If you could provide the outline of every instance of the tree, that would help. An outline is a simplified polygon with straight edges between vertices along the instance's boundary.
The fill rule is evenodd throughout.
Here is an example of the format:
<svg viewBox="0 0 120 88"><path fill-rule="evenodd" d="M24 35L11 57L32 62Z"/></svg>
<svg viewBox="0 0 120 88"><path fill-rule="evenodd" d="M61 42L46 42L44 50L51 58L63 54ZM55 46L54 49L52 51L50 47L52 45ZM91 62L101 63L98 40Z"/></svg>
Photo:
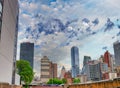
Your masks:
<svg viewBox="0 0 120 88"><path fill-rule="evenodd" d="M73 81L73 83L80 83L80 79L78 78L74 78Z"/></svg>
<svg viewBox="0 0 120 88"><path fill-rule="evenodd" d="M18 75L20 75L20 81L23 81L25 84L25 88L28 88L28 85L32 82L34 75L34 73L32 67L31 67L29 62L25 60L20 60L16 62L16 67Z"/></svg>
<svg viewBox="0 0 120 88"><path fill-rule="evenodd" d="M67 81L64 77L62 80L63 84L66 84L67 82Z"/></svg>
<svg viewBox="0 0 120 88"><path fill-rule="evenodd" d="M61 80L57 78L51 78L53 79L48 79L50 80L46 83L49 84L62 84L63 83L62 80Z"/></svg>

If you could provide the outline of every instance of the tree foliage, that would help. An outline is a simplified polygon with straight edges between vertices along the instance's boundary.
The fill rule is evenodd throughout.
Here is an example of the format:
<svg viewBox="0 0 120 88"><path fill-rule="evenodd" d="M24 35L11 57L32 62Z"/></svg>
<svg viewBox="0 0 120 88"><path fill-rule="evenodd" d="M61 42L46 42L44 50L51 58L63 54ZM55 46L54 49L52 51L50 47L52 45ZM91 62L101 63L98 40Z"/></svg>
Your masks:
<svg viewBox="0 0 120 88"><path fill-rule="evenodd" d="M78 78L74 78L73 81L73 83L80 83L80 79Z"/></svg>
<svg viewBox="0 0 120 88"><path fill-rule="evenodd" d="M62 80L63 84L66 84L67 82L67 81L64 77Z"/></svg>
<svg viewBox="0 0 120 88"><path fill-rule="evenodd" d="M29 62L25 60L20 60L16 62L16 66L17 72L20 76L21 81L23 81L25 83L26 87L27 88L30 83L32 82L34 75L34 73L32 67L31 67Z"/></svg>
<svg viewBox="0 0 120 88"><path fill-rule="evenodd" d="M66 83L66 82L65 78L63 81L63 79L61 80L57 78L53 78L49 79L50 80L46 83L49 84L62 84Z"/></svg>

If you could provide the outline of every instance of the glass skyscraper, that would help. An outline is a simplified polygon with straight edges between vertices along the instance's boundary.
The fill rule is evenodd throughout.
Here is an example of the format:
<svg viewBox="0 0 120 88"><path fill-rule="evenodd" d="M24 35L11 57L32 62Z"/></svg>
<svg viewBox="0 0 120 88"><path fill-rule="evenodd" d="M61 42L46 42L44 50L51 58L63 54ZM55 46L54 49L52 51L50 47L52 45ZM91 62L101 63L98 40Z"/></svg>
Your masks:
<svg viewBox="0 0 120 88"><path fill-rule="evenodd" d="M75 46L74 45L71 49L71 58L72 72L72 76L73 78L77 76L79 73L79 49Z"/></svg>
<svg viewBox="0 0 120 88"><path fill-rule="evenodd" d="M34 43L24 42L26 43L21 43L20 50L20 59L26 60L30 62L31 67L33 68L33 64L34 56Z"/></svg>
<svg viewBox="0 0 120 88"><path fill-rule="evenodd" d="M118 41L116 42L115 42L113 46L114 46L114 50L115 58L115 62L116 66L120 66L120 42Z"/></svg>

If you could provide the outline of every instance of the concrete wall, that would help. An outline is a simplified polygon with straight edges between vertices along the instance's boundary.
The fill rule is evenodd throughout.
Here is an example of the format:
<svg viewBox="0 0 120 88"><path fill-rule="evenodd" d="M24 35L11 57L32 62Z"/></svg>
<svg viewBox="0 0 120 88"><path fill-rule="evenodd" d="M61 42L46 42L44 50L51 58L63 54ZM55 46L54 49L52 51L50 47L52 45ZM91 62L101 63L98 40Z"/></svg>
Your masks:
<svg viewBox="0 0 120 88"><path fill-rule="evenodd" d="M16 32L16 25L18 13L18 1L16 0L4 0L3 9L2 27L1 32L0 47L0 82L6 82L11 83L12 77L12 72L13 68L12 70L13 64L13 59L15 55L14 52L15 54L15 46L14 48L16 40L15 34Z"/></svg>
<svg viewBox="0 0 120 88"><path fill-rule="evenodd" d="M115 78L117 79L110 80L106 80L93 82L87 83L82 84L81 82L81 84L77 84L69 85L69 87L67 88L120 88L120 78Z"/></svg>

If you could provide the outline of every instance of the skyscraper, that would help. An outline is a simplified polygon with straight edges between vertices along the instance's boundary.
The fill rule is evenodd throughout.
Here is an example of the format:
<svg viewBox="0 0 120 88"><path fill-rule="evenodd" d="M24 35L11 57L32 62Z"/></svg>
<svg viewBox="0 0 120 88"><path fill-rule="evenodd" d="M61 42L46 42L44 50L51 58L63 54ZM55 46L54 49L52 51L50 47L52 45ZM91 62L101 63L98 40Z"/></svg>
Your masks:
<svg viewBox="0 0 120 88"><path fill-rule="evenodd" d="M11 84L12 78L13 69L14 71L15 72L15 63L16 57L17 41L18 25L18 19L19 9L18 0L0 0L0 82L7 82ZM14 62L14 66L13 65ZM14 72L14 76L15 74Z"/></svg>
<svg viewBox="0 0 120 88"><path fill-rule="evenodd" d="M116 41L113 46L114 48L115 60L116 66L120 66L120 41Z"/></svg>
<svg viewBox="0 0 120 88"><path fill-rule="evenodd" d="M84 64L85 66L88 62L89 60L90 62L91 58L90 56L84 56L83 66Z"/></svg>
<svg viewBox="0 0 120 88"><path fill-rule="evenodd" d="M104 53L104 57L103 62L107 63L109 71L113 71L113 65L112 61L113 63L113 58L111 54L107 51Z"/></svg>
<svg viewBox="0 0 120 88"><path fill-rule="evenodd" d="M91 61L91 57L89 56L84 56L83 66L82 71L82 72L80 73L85 74L85 69L87 68L85 68L89 61Z"/></svg>
<svg viewBox="0 0 120 88"><path fill-rule="evenodd" d="M21 43L20 48L20 59L26 60L30 62L31 67L33 68L34 56L34 43L24 42L26 43Z"/></svg>
<svg viewBox="0 0 120 88"><path fill-rule="evenodd" d="M72 76L73 78L77 76L79 73L79 49L75 46L74 45L71 49L71 58L72 72Z"/></svg>
<svg viewBox="0 0 120 88"><path fill-rule="evenodd" d="M103 62L107 63L109 68L110 66L111 68L111 66L110 62L111 64L110 60L111 62L110 54L107 50L104 54L104 57Z"/></svg>

